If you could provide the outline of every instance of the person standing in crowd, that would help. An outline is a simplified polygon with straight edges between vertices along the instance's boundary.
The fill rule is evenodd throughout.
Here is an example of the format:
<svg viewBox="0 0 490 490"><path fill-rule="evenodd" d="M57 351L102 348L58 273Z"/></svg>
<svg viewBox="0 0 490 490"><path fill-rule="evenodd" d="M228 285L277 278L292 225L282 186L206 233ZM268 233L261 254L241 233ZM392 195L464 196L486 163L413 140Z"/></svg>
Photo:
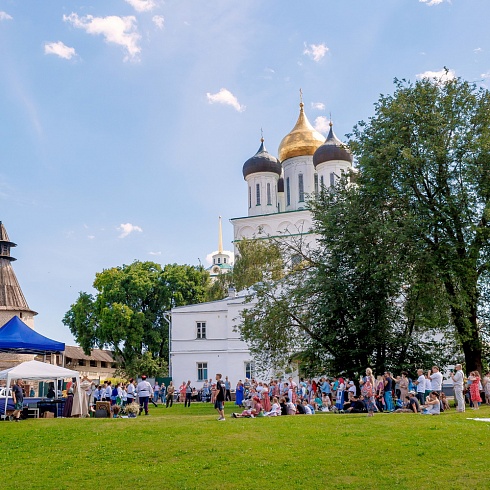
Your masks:
<svg viewBox="0 0 490 490"><path fill-rule="evenodd" d="M218 412L220 416L219 415L218 421L224 421L225 419L224 409L225 395L225 386L222 380L222 376L219 372L216 375L216 389L215 408Z"/></svg>
<svg viewBox="0 0 490 490"><path fill-rule="evenodd" d="M158 382L158 381L155 380L155 383L153 387L153 402L156 403L158 402L160 390L160 386Z"/></svg>
<svg viewBox="0 0 490 490"><path fill-rule="evenodd" d="M231 401L231 384L228 378L226 375L224 384L225 386L225 401Z"/></svg>
<svg viewBox="0 0 490 490"><path fill-rule="evenodd" d="M471 382L470 388L470 399L472 403L472 410L478 410L482 401L480 394L480 376L478 371L473 371L468 378Z"/></svg>
<svg viewBox="0 0 490 490"><path fill-rule="evenodd" d="M192 395L192 391L191 382L189 379L187 383L185 386L185 399L184 406L186 407L190 407Z"/></svg>
<svg viewBox="0 0 490 490"><path fill-rule="evenodd" d="M432 373L430 370L428 373L428 378L430 379L431 385L431 391L436 391L434 392L440 393L442 390L443 376L440 372L439 368L437 366L433 366L432 369Z"/></svg>
<svg viewBox="0 0 490 490"><path fill-rule="evenodd" d="M14 410L13 415L15 422L20 422L20 415L22 411L23 407L24 392L23 391L23 380L18 378L12 389L12 395L14 406ZM5 399L5 403L7 403L7 399Z"/></svg>
<svg viewBox="0 0 490 490"><path fill-rule="evenodd" d="M455 395L456 404L457 404L456 408L458 412L465 412L465 403L463 394L464 376L462 369L462 365L458 363L455 367L455 372L451 372L451 378L453 382L453 387Z"/></svg>
<svg viewBox="0 0 490 490"><path fill-rule="evenodd" d="M107 381L105 393L105 401L111 401L112 391L111 381Z"/></svg>
<svg viewBox="0 0 490 490"><path fill-rule="evenodd" d="M393 379L390 372L385 372L384 375L384 397L386 409L389 413L390 412L394 411L394 408L392 395L393 383Z"/></svg>
<svg viewBox="0 0 490 490"><path fill-rule="evenodd" d="M179 388L179 402L185 401L186 386L187 386L185 381L183 381Z"/></svg>
<svg viewBox="0 0 490 490"><path fill-rule="evenodd" d="M345 399L344 397L345 385L344 381L342 377L338 377L338 383L336 393L336 402L335 407L339 410L343 410Z"/></svg>
<svg viewBox="0 0 490 490"><path fill-rule="evenodd" d="M243 384L241 380L239 380L236 386L236 395L235 404L240 407L244 406L243 405L244 392L244 388Z"/></svg>
<svg viewBox="0 0 490 490"><path fill-rule="evenodd" d="M401 377L397 377L398 387L400 391L400 399L404 401L408 395L409 391L409 384L408 373L404 371L401 373Z"/></svg>
<svg viewBox="0 0 490 490"><path fill-rule="evenodd" d="M483 379L483 385L485 396L485 401L487 405L490 405L490 370L489 373L488 371Z"/></svg>
<svg viewBox="0 0 490 490"><path fill-rule="evenodd" d="M162 382L162 383L160 386L160 399L162 404L166 404L166 386L164 382Z"/></svg>
<svg viewBox="0 0 490 490"><path fill-rule="evenodd" d="M139 399L140 407L140 415L144 408L145 415L149 415L148 407L149 399L153 395L153 391L151 386L147 379L146 374L141 376L142 381L137 384L136 391Z"/></svg>
<svg viewBox="0 0 490 490"><path fill-rule="evenodd" d="M202 402L208 402L210 398L210 385L207 380L205 380L202 387L202 396L201 398Z"/></svg>
<svg viewBox="0 0 490 490"><path fill-rule="evenodd" d="M127 386L127 403L130 404L134 402L135 396L135 391L134 378L130 378L129 383Z"/></svg>
<svg viewBox="0 0 490 490"><path fill-rule="evenodd" d="M167 391L166 408L171 407L173 406L173 402L175 390L175 388L173 384L173 381L170 381Z"/></svg>
<svg viewBox="0 0 490 490"><path fill-rule="evenodd" d="M416 381L414 383L417 387L417 396L420 405L424 405L425 403L425 385L426 379L424 375L424 373L422 369L418 369L417 372L418 377Z"/></svg>
<svg viewBox="0 0 490 490"><path fill-rule="evenodd" d="M374 390L375 380L371 368L366 368L366 375L360 379L361 395L363 396L365 405L368 412L368 416L372 417L377 410L376 403L374 395Z"/></svg>

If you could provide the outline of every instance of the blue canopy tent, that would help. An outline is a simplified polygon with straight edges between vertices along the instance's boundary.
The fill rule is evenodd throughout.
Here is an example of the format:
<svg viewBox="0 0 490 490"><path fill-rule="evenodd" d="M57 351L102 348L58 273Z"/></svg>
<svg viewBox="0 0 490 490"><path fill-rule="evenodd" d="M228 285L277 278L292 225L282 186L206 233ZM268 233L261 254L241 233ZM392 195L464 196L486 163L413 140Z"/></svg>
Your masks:
<svg viewBox="0 0 490 490"><path fill-rule="evenodd" d="M15 316L4 325L0 329L0 352L10 352L27 354L63 353L65 349L65 343L52 340L36 332L25 324L19 317Z"/></svg>

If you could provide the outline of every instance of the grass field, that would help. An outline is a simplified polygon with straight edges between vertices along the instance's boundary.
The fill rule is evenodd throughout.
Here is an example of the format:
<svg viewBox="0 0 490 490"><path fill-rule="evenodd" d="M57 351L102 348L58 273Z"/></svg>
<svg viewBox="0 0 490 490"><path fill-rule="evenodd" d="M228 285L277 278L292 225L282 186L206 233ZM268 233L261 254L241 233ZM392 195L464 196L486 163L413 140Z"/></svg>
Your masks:
<svg viewBox="0 0 490 490"><path fill-rule="evenodd" d="M372 418L363 415L319 414L312 416L291 416L251 419L234 419L229 416L233 405L226 404L227 421L218 423L216 413L209 404L195 404L188 408L176 404L171 409L151 408L150 416L133 419L32 419L20 422L0 422L1 439L0 460L5 476L1 486L6 489L90 489L103 488L208 489L302 488L317 489L411 489L425 487L451 489L490 489L489 452L490 424L466 419L468 417L490 417L490 408L484 407L479 411L468 410L465 414L447 412L439 416L423 416L412 414L377 414Z"/></svg>

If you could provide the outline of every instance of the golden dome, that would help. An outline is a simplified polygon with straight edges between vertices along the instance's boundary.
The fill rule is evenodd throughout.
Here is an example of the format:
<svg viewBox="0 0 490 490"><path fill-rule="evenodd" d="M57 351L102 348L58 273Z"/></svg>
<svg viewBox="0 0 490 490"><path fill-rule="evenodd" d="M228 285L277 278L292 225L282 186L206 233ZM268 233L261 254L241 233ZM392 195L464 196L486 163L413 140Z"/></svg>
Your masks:
<svg viewBox="0 0 490 490"><path fill-rule="evenodd" d="M304 113L304 105L301 101L300 106L300 113L297 121L292 131L283 138L279 146L278 152L279 160L282 162L290 158L298 156L313 155L318 147L320 147L325 141L325 137L314 129Z"/></svg>

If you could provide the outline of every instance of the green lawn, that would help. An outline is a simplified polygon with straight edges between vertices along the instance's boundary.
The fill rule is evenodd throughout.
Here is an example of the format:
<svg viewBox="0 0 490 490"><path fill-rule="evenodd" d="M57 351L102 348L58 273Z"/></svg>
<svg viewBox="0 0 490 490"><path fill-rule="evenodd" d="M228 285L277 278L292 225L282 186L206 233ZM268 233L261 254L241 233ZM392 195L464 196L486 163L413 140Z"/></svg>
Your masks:
<svg viewBox="0 0 490 490"><path fill-rule="evenodd" d="M229 416L233 404L226 406L227 421L218 423L216 413L209 404L194 404L188 410L182 406L151 408L151 415L130 419L32 419L18 423L0 422L1 439L0 462L6 476L3 488L81 489L145 487L159 489L216 489L328 488L371 489L412 489L427 486L432 488L463 489L490 488L489 463L490 423L467 420L467 417L490 417L490 408L484 407L479 411L468 410L465 415L449 411L439 416L423 416L412 414L378 414L371 418L361 415L324 414L252 419L234 419Z"/></svg>

